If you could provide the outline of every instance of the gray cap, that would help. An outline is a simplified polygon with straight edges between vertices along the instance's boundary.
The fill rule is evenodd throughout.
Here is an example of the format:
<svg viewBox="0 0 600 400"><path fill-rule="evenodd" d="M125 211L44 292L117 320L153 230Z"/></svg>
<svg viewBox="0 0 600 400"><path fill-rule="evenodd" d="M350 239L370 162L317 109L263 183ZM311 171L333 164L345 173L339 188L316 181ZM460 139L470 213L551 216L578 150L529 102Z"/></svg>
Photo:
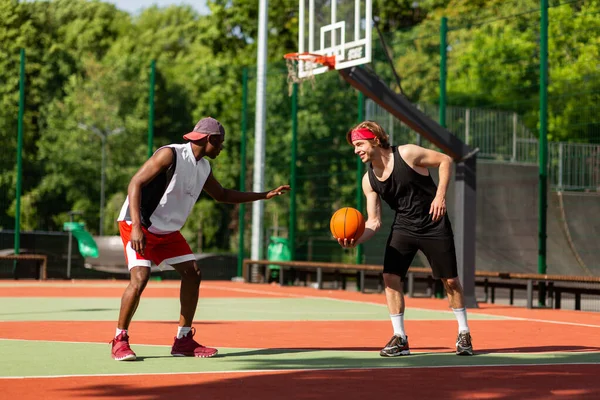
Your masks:
<svg viewBox="0 0 600 400"><path fill-rule="evenodd" d="M192 132L190 132L183 136L185 140L192 140L190 141L198 140L211 135L225 135L225 130L221 123L215 119L211 117L207 117L198 121L194 128Z"/></svg>

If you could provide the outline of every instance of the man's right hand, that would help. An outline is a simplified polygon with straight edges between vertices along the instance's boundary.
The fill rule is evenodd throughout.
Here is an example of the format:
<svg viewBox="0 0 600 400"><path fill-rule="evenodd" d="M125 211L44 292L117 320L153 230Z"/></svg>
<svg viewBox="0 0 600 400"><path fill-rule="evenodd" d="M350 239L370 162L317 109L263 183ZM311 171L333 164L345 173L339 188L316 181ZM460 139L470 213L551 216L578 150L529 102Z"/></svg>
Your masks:
<svg viewBox="0 0 600 400"><path fill-rule="evenodd" d="M355 248L358 243L353 239L349 240L345 238L346 239L337 238L338 243L344 248Z"/></svg>
<svg viewBox="0 0 600 400"><path fill-rule="evenodd" d="M131 247L138 253L143 256L146 244L146 239L142 229L140 226L132 225L132 228L130 238Z"/></svg>

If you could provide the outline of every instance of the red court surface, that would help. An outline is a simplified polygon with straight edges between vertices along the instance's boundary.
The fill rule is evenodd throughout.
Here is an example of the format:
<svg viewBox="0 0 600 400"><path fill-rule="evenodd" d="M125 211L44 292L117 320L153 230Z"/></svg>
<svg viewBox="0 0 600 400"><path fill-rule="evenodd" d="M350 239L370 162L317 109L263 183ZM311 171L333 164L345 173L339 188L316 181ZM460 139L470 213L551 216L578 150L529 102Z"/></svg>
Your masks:
<svg viewBox="0 0 600 400"><path fill-rule="evenodd" d="M431 367L364 369L330 369L230 372L189 374L164 371L156 374L122 375L111 376L111 370L102 375L29 378L0 378L1 396L8 399L184 399L190 398L215 399L252 399L269 400L322 399L345 400L393 397L407 399L600 399L600 363L577 364ZM479 308L468 311L505 317L500 320L469 320L475 348L480 353L598 352L600 362L600 314L573 311L540 309L531 310L507 306L480 304ZM203 344L235 348L256 348L366 351L378 352L391 334L390 321L202 321L202 308L196 314L197 337ZM115 321L0 321L0 338L28 340L108 343L115 328ZM282 298L321 297L385 305L384 295L271 285L255 285L227 282L205 282L201 289L201 297ZM4 281L0 287L0 297L99 297L120 298L127 281L60 282ZM406 320L412 352L452 353L456 334L456 321L451 320ZM171 345L177 325L176 321L134 321L130 329L132 348L137 344ZM179 297L178 282L151 282L143 297ZM407 299L407 307L448 311L447 300Z"/></svg>

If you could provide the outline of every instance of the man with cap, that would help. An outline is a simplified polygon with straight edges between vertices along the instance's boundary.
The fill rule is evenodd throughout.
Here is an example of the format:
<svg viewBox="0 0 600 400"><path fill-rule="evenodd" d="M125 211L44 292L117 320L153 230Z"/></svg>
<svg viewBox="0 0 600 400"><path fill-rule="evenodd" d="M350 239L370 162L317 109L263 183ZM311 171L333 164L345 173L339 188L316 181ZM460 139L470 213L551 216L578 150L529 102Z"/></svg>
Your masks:
<svg viewBox="0 0 600 400"><path fill-rule="evenodd" d="M164 262L181 274L179 325L171 352L173 356L213 357L219 350L200 345L193 339L195 332L192 323L198 301L201 273L196 263L195 257L186 241L180 232L202 190L206 191L215 201L227 203L242 203L270 199L291 190L288 184L264 193L242 192L223 188L214 176L206 157L213 159L219 155L225 139L225 129L216 119L208 117L200 120L192 131L183 136L188 142L184 144L172 144L160 148L142 166L132 178L128 187L128 194L118 218L119 228L130 273L130 282L122 297L119 317L115 337L112 342L112 358L118 361L136 360L136 354L130 349L128 328L139 303L141 295L149 279L151 263L158 265Z"/></svg>

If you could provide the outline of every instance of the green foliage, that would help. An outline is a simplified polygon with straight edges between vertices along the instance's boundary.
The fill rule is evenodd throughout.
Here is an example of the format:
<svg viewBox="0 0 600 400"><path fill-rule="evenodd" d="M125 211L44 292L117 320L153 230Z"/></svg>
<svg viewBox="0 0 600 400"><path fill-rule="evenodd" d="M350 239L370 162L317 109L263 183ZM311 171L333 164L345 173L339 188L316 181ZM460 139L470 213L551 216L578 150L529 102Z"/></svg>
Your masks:
<svg viewBox="0 0 600 400"><path fill-rule="evenodd" d="M509 110L521 114L532 132L537 132L539 115L539 75L540 71L539 40L540 13L539 2L531 0L495 1L454 0L445 8L432 11L424 21L413 30L395 32L390 38L396 61L395 66L403 80L403 88L412 102L437 103L439 91L440 38L439 33L441 15L448 17L447 82L447 104L451 105ZM600 25L600 1L580 1L557 5L549 9L549 137L554 140L589 142L600 142L598 131L597 108L600 86L598 82L598 57Z"/></svg>
<svg viewBox="0 0 600 400"><path fill-rule="evenodd" d="M180 141L198 119L209 115L219 119L227 130L224 153L211 163L215 175L224 187L235 188L239 184L243 67L250 68L246 188L251 188L254 120L255 78L258 2L246 0L209 0L210 15L201 16L188 6L150 7L134 17L100 1L73 0L29 1L4 0L0 4L0 145L5 156L0 159L0 228L11 228L14 224L19 68L19 48L27 49L24 163L21 229L61 230L70 210L82 210L87 229L95 233L99 230L101 139L81 124L106 132L123 127L123 133L106 138L106 199L103 230L107 234L117 234L116 218L125 198L128 181L147 157L148 105L150 62L156 60L154 148ZM532 131L537 132L539 95L539 2L531 0L443 0L403 1L376 0L373 7L407 97L416 102L437 103L439 88L439 18L448 16L448 104L503 109L520 113ZM335 73L318 76L316 88L307 83L300 90L298 124L298 245L315 258L344 259L353 257L349 252L343 253L328 238L328 218L336 208L353 205L356 198L356 161L343 136L357 120L357 94ZM569 2L550 8L550 61L549 134L552 139L600 142L597 107L600 91L597 61L600 57L600 1ZM296 0L270 1L269 16L265 186L272 187L289 182L291 127L290 102L282 55L297 49L298 4ZM237 246L237 206L216 203L203 195L182 232L195 249L227 250ZM280 234L286 233L289 217L288 198L280 198L265 203L265 224ZM374 70L394 88L396 83L379 39L375 36Z"/></svg>

